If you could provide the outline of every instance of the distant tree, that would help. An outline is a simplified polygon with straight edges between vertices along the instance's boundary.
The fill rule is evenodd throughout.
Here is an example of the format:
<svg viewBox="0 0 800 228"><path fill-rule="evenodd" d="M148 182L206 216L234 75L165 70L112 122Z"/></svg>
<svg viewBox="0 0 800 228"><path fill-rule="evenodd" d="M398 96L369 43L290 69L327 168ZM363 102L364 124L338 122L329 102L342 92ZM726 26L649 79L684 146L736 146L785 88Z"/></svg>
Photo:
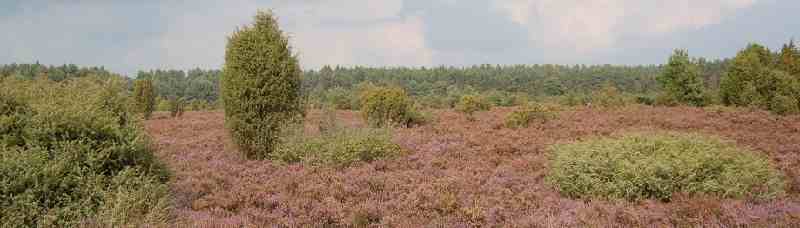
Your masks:
<svg viewBox="0 0 800 228"><path fill-rule="evenodd" d="M250 26L246 26L233 33L229 38L226 49L224 71L221 83L222 98L224 103L226 126L230 132L233 140L246 157L258 159L266 158L274 149L281 133L286 125L297 118L303 111L301 103L301 72L297 58L293 55L287 36L279 29L278 22L270 11L265 12L259 11L254 18L255 22Z"/></svg>
<svg viewBox="0 0 800 228"><path fill-rule="evenodd" d="M697 67L690 59L687 51L679 49L674 51L663 71L657 78L658 81L665 90L666 96L681 103L697 106L704 106L703 87L703 80L699 77Z"/></svg>
<svg viewBox="0 0 800 228"><path fill-rule="evenodd" d="M756 106L765 107L769 91L764 82L770 78L771 71L770 67L772 62L771 53L766 47L758 44L750 44L748 47L738 53L721 82L720 95L724 104L738 106Z"/></svg>
<svg viewBox="0 0 800 228"><path fill-rule="evenodd" d="M155 109L156 105L156 92L154 89L152 81L149 79L139 79L134 82L134 104L136 112L142 113L145 119L150 119L151 115Z"/></svg>
<svg viewBox="0 0 800 228"><path fill-rule="evenodd" d="M787 54L792 51L794 45L791 43L784 46L782 53L774 55L766 48L760 45L752 44L738 53L723 80L720 91L723 103L728 105L757 107L769 110L778 114L794 114L800 112L800 78L791 75L785 70L792 71L791 61L794 54ZM777 56L777 60L772 56Z"/></svg>
<svg viewBox="0 0 800 228"><path fill-rule="evenodd" d="M800 49L795 45L794 40L790 40L789 44L784 44L779 55L779 68L784 71L788 73L797 77L800 77Z"/></svg>

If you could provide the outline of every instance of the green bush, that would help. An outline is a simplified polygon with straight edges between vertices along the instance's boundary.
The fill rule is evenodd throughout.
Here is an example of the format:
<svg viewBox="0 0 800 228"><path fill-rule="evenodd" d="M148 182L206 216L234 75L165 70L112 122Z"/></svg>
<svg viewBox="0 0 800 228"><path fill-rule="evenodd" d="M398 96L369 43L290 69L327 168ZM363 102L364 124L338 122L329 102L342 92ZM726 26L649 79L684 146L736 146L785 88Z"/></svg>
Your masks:
<svg viewBox="0 0 800 228"><path fill-rule="evenodd" d="M154 89L152 81L148 79L141 79L134 82L134 89L133 93L134 101L134 108L137 113L142 113L145 119L149 119L155 109L156 101L156 93Z"/></svg>
<svg viewBox="0 0 800 228"><path fill-rule="evenodd" d="M185 102L184 98L170 98L169 101L169 106L170 116L174 118L182 116L185 110Z"/></svg>
<svg viewBox="0 0 800 228"><path fill-rule="evenodd" d="M609 83L605 83L602 88L594 93L592 97L592 101L597 105L602 107L609 108L624 106L630 102L627 99L617 88L617 87Z"/></svg>
<svg viewBox="0 0 800 228"><path fill-rule="evenodd" d="M724 197L754 197L762 199L775 197L784 193L785 183L781 174L769 164L769 160L755 152L739 148L731 143L717 138L695 134L661 133L642 133L625 135L617 138L597 138L574 143L556 145L551 148L553 152L547 181L552 184L566 196L578 198L618 198L631 200L654 199L669 201L673 194L681 192L691 194L703 193Z"/></svg>
<svg viewBox="0 0 800 228"><path fill-rule="evenodd" d="M529 127L531 123L537 122L541 123L545 123L557 117L558 109L554 106L537 103L535 104L527 104L520 107L515 110L508 115L505 122L506 127L511 128L525 128Z"/></svg>
<svg viewBox="0 0 800 228"><path fill-rule="evenodd" d="M362 116L369 125L375 127L379 127L399 125L410 127L421 122L414 113L416 112L415 107L410 99L402 88L377 87L366 88L360 93L361 109Z"/></svg>
<svg viewBox="0 0 800 228"><path fill-rule="evenodd" d="M299 120L298 116L303 114L300 90L301 86L301 71L297 58L293 55L288 38L279 28L278 23L271 12L258 12L252 26L246 26L235 32L229 38L225 55L225 62L221 84L222 99L224 103L225 113L225 124L230 133L232 140L246 157L254 159L266 158L275 148L282 130L290 123Z"/></svg>
<svg viewBox="0 0 800 228"><path fill-rule="evenodd" d="M286 137L285 140L274 153L270 155L271 159L289 163L300 162L305 162L310 164L321 165L348 166L357 162L369 162L380 159L399 155L402 151L400 146L392 142L391 132L387 129L358 128L360 129L340 129L316 136L306 136L301 133L291 137Z"/></svg>
<svg viewBox="0 0 800 228"><path fill-rule="evenodd" d="M118 222L95 221L101 226L156 224L166 221L168 203L166 181L168 177L167 170L157 160L148 146L147 138L141 128L141 124L129 115L130 110L124 109L129 103L124 80L117 78L101 78L85 77L57 82L42 80L29 81L5 80L0 85L0 121L4 141L0 145L0 216L0 227L72 227L95 218L118 202L125 201L128 207L136 210L127 210L125 214L114 214L107 218ZM120 189L130 192L147 192L147 195L124 193ZM130 184L124 185L119 182L134 183L148 182L147 185Z"/></svg>
<svg viewBox="0 0 800 228"><path fill-rule="evenodd" d="M468 119L474 120L474 113L478 111L487 111L491 109L491 104L482 97L477 95L466 95L461 97L461 98L456 106L456 110L463 113L467 115Z"/></svg>
<svg viewBox="0 0 800 228"><path fill-rule="evenodd" d="M157 97L156 100L156 109L157 111L161 111L168 112L170 109L170 103L169 99L165 99L161 97Z"/></svg>

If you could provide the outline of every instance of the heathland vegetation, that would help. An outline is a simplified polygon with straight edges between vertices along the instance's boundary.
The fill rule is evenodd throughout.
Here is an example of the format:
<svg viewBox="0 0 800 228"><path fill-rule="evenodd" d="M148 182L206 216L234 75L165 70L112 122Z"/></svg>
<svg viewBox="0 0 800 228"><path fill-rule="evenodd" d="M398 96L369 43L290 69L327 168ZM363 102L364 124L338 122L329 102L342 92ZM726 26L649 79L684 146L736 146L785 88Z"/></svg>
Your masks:
<svg viewBox="0 0 800 228"><path fill-rule="evenodd" d="M223 70L152 70L139 72L134 80L97 67L85 68L72 65L10 64L0 68L0 227L144 226L205 225L244 226L458 226L704 226L791 226L800 224L800 172L795 170L800 161L800 52L792 40L776 53L759 44L750 44L733 58L713 61L690 57L688 50L676 50L664 65L631 66L535 65L410 68L325 67L303 71L287 36L271 12L258 12L252 24L237 29L228 37Z"/></svg>

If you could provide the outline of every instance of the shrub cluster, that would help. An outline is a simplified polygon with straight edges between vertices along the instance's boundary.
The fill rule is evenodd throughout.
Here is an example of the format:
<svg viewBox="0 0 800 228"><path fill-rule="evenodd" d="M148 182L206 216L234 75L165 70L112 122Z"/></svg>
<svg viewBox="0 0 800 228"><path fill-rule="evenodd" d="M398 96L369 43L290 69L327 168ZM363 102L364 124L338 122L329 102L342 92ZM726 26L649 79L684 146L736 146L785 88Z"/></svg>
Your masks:
<svg viewBox="0 0 800 228"><path fill-rule="evenodd" d="M766 158L753 152L738 148L731 143L712 137L694 134L661 133L623 135L618 138L597 138L575 143L555 145L551 148L553 152L547 181L552 184L565 195L578 198L619 198L631 200L650 199L669 201L674 193L681 192L691 194L701 193L715 195L722 197L742 197L771 198L784 193L785 183L781 174L771 166Z"/></svg>
<svg viewBox="0 0 800 228"><path fill-rule="evenodd" d="M506 127L511 128L526 128L530 126L530 124L537 122L540 123L545 123L552 119L556 118L559 110L556 106L552 105L548 105L541 103L536 103L532 104L527 104L519 107L508 115L505 122Z"/></svg>
<svg viewBox="0 0 800 228"><path fill-rule="evenodd" d="M373 86L362 90L360 96L362 116L369 125L376 127L380 127L400 125L408 127L421 124L425 122L423 117L416 108L411 100L403 89L399 88Z"/></svg>
<svg viewBox="0 0 800 228"><path fill-rule="evenodd" d="M491 109L491 104L487 100L480 96L476 95L463 95L456 106L456 110L463 113L467 115L468 119L474 120L474 113L480 111L487 111Z"/></svg>
<svg viewBox="0 0 800 228"><path fill-rule="evenodd" d="M285 140L270 157L274 160L282 161L287 163L302 162L318 165L348 166L357 162L370 162L379 159L393 157L398 155L402 152L401 147L391 141L391 132L387 129L360 128L356 129L344 129L341 128L325 132L321 135L313 136L306 136L301 133L296 134L293 136L284 138Z"/></svg>
<svg viewBox="0 0 800 228"><path fill-rule="evenodd" d="M732 62L721 82L720 96L724 104L736 106L751 106L769 110L778 114L795 114L800 113L800 72L792 72L789 66L796 62L800 62L800 58L795 59L791 58L787 61L780 61L773 56L794 56L800 53L794 45L786 46L780 55L775 55L763 45L752 44L738 53Z"/></svg>
<svg viewBox="0 0 800 228"><path fill-rule="evenodd" d="M610 108L624 106L631 103L626 96L621 93L617 88L617 87L610 83L606 83L600 90L594 92L591 100L597 105L601 107Z"/></svg>
<svg viewBox="0 0 800 228"><path fill-rule="evenodd" d="M221 80L221 90L225 113L225 124L230 133L232 140L246 157L258 159L265 158L274 150L282 130L286 125L296 120L303 112L301 101L301 71L297 58L293 55L288 38L279 28L278 23L271 12L258 12L252 25L246 26L235 32L230 36L226 49L223 76Z"/></svg>
<svg viewBox="0 0 800 228"><path fill-rule="evenodd" d="M150 149L139 123L126 108L130 103L123 79L86 77L58 82L43 80L24 80L4 79L0 85L0 183L0 227L34 226L39 227L69 227L90 224L113 227L127 225L137 226L160 223L166 220L168 206L166 181L167 177L166 169L157 160Z"/></svg>

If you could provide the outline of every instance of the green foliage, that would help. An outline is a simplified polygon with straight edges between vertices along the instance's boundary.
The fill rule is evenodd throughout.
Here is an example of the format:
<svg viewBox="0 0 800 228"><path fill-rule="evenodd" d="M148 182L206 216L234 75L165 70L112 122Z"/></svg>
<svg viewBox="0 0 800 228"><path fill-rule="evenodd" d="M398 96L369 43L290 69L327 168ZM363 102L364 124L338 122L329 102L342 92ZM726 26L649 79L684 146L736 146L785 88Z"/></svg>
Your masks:
<svg viewBox="0 0 800 228"><path fill-rule="evenodd" d="M55 81L62 81L70 79L89 77L108 78L121 76L110 72L101 67L82 67L72 64L67 64L60 66L48 66L37 63L33 64L16 64L0 65L0 79L8 77L19 79L24 79L29 80L39 78Z"/></svg>
<svg viewBox="0 0 800 228"><path fill-rule="evenodd" d="M797 77L800 77L800 49L795 45L794 40L790 40L789 44L785 44L782 48L781 52L779 54L779 67L781 70Z"/></svg>
<svg viewBox="0 0 800 228"><path fill-rule="evenodd" d="M409 127L420 121L412 114L415 112L413 104L404 90L399 88L381 87L372 87L363 89L360 95L361 109L362 116L369 125L376 127L382 127L387 126L400 125Z"/></svg>
<svg viewBox="0 0 800 228"><path fill-rule="evenodd" d="M460 100L456 106L456 110L463 113L467 115L470 120L474 120L474 113L478 111L487 111L491 109L491 104L482 97L477 95L463 95Z"/></svg>
<svg viewBox="0 0 800 228"><path fill-rule="evenodd" d="M189 101L186 109L193 111L213 110L211 109L215 108L205 100L199 99L194 99L194 100Z"/></svg>
<svg viewBox="0 0 800 228"><path fill-rule="evenodd" d="M10 94L8 94L4 91L0 91L0 147L22 146L24 141L24 132L23 130L28 123L28 116L32 114L31 108L26 104L18 101Z"/></svg>
<svg viewBox="0 0 800 228"><path fill-rule="evenodd" d="M158 97L183 97L189 100L203 100L207 102L213 102L218 100L219 94L219 82L222 72L219 70L210 70L194 69L186 71L180 70L166 70L156 69L158 70L142 71L138 72L137 79L147 79L152 81Z"/></svg>
<svg viewBox="0 0 800 228"><path fill-rule="evenodd" d="M354 110L359 109L360 103L359 105L359 100L357 96L353 95L353 92L347 90L341 87L336 87L326 91L324 95L324 102L333 104L336 109L350 110Z"/></svg>
<svg viewBox="0 0 800 228"><path fill-rule="evenodd" d="M137 113L142 113L145 119L149 119L152 114L155 110L156 100L156 93L155 93L152 81L148 79L139 79L134 82L134 89L133 93L134 101L134 108Z"/></svg>
<svg viewBox="0 0 800 228"><path fill-rule="evenodd" d="M2 227L34 226L41 227L73 227L97 217L118 202L127 201L126 206L133 209L114 215L117 222L95 221L101 226L114 226L158 223L166 218L167 200L167 171L157 160L150 149L139 122L129 116L130 111L124 108L129 104L125 80L118 78L106 78L88 76L77 79L69 79L58 82L47 80L4 80L0 85L0 129L4 135L0 144L0 212ZM146 192L147 194L127 194L135 192Z"/></svg>
<svg viewBox="0 0 800 228"><path fill-rule="evenodd" d="M780 69L783 68L791 70L791 66L782 66L780 60L774 60L771 52L764 47L756 44L752 44L738 53L722 82L721 86L720 95L723 103L727 105L754 107L770 110L778 114L795 114L800 107L800 79Z"/></svg>
<svg viewBox="0 0 800 228"><path fill-rule="evenodd" d="M588 104L591 103L591 97L585 94L574 92L569 92L559 97L560 98L559 103L566 106L583 106Z"/></svg>
<svg viewBox="0 0 800 228"><path fill-rule="evenodd" d="M754 197L763 199L776 197L784 193L785 182L780 172L769 164L769 160L755 152L741 149L729 142L713 137L694 134L662 133L627 134L617 138L597 138L574 143L556 145L552 147L551 170L546 179L565 195L578 198L619 198L631 200L654 199L669 201L673 194L681 192L692 194L709 194L721 197Z"/></svg>
<svg viewBox="0 0 800 228"><path fill-rule="evenodd" d="M642 95L636 96L636 101L634 101L638 104L647 105L653 105L656 103L656 99L650 96Z"/></svg>
<svg viewBox="0 0 800 228"><path fill-rule="evenodd" d="M170 116L174 118L182 116L185 110L185 102L184 98L180 98L175 97L168 99L169 105Z"/></svg>
<svg viewBox="0 0 800 228"><path fill-rule="evenodd" d="M279 28L276 20L271 12L258 12L252 26L246 26L235 32L230 37L226 48L224 72L221 84L225 113L225 124L231 135L233 140L246 157L258 159L267 157L274 150L282 129L290 122L298 120L298 116L302 114L301 95L301 72L297 58L293 54L287 37Z"/></svg>
<svg viewBox="0 0 800 228"><path fill-rule="evenodd" d="M170 111L171 104L169 99L166 99L161 97L157 97L156 100L157 105L156 106L156 110L159 111Z"/></svg>
<svg viewBox="0 0 800 228"><path fill-rule="evenodd" d="M525 128L529 127L532 123L536 122L541 123L545 123L557 117L559 111L557 107L553 105L548 105L540 103L533 104L527 104L520 107L515 110L508 115L505 122L506 127L511 128Z"/></svg>
<svg viewBox="0 0 800 228"><path fill-rule="evenodd" d="M610 83L605 83L599 91L595 91L592 97L593 104L595 104L601 107L610 108L624 106L629 102L625 96L618 90L616 86Z"/></svg>
<svg viewBox="0 0 800 228"><path fill-rule="evenodd" d="M662 73L657 79L661 85L665 90L665 95L678 102L695 106L703 106L705 101L703 94L703 82L699 76L697 66L691 62L687 51L678 49L674 53L670 58Z"/></svg>
<svg viewBox="0 0 800 228"><path fill-rule="evenodd" d="M342 167L351 165L357 162L369 162L380 159L394 157L400 154L402 150L400 146L392 142L391 132L387 129L374 129L370 128L348 129L344 129L340 128L317 136L307 136L300 134L285 138L285 142L281 144L275 152L269 156L273 159L289 163L302 162L318 165L332 165Z"/></svg>

